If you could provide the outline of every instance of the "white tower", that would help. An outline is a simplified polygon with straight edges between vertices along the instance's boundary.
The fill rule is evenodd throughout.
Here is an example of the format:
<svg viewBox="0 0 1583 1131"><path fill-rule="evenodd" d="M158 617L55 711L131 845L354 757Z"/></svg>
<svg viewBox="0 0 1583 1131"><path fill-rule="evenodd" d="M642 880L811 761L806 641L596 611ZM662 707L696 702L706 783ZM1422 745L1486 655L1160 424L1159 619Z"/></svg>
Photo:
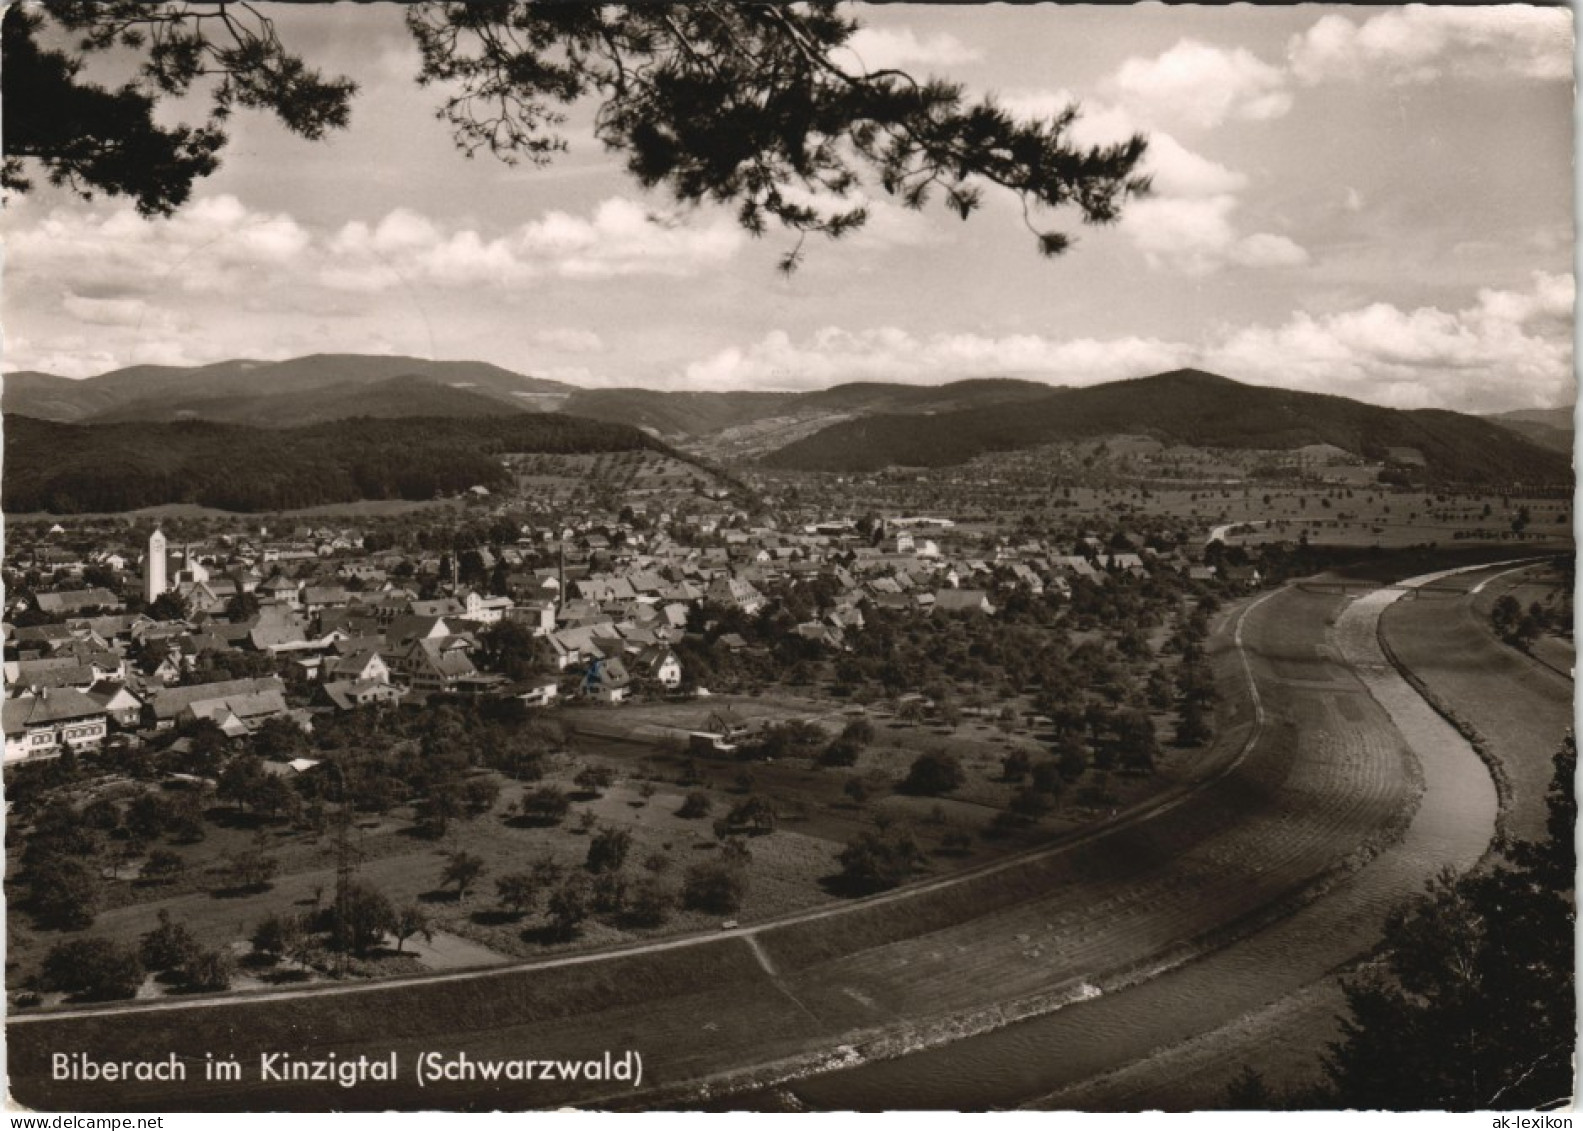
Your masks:
<svg viewBox="0 0 1583 1131"><path fill-rule="evenodd" d="M148 542L144 571L144 599L151 603L167 590L166 570L166 539L161 530L156 528Z"/></svg>

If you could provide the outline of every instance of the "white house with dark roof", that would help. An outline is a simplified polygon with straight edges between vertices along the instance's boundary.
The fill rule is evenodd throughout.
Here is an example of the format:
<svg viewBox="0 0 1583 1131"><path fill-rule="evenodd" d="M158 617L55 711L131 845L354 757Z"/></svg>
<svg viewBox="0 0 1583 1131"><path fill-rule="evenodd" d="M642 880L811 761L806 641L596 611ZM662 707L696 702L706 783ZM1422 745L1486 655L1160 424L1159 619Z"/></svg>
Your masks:
<svg viewBox="0 0 1583 1131"><path fill-rule="evenodd" d="M463 636L452 636L435 639L420 639L413 642L398 660L397 669L415 692L434 692L451 690L461 681L478 675L470 653L471 639Z"/></svg>
<svg viewBox="0 0 1583 1131"><path fill-rule="evenodd" d="M63 687L8 700L1 705L5 740L4 763L9 764L57 757L66 749L77 751L98 748L108 732L108 715L103 705L82 691Z"/></svg>

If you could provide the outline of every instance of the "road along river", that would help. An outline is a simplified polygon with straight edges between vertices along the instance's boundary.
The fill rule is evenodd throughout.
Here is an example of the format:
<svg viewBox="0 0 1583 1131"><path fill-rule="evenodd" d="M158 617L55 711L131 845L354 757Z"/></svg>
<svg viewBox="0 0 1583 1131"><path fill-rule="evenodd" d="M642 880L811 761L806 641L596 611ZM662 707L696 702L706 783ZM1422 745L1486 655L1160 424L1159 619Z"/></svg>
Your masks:
<svg viewBox="0 0 1583 1131"><path fill-rule="evenodd" d="M1222 679L1250 678L1254 694L1228 703L1219 726L1236 753L1195 788L1067 845L894 896L709 938L656 943L633 951L334 993L29 1020L8 1026L13 1094L33 1106L117 1109L536 1107L565 1102L623 1102L628 1106L695 1102L700 1079L718 1089L788 1083L812 1107L971 1108L1006 1106L1092 1080L1277 1002L1371 945L1386 908L1443 863L1465 868L1479 857L1493 828L1495 797L1482 765L1394 676L1373 635L1390 590L1347 605L1344 595L1290 587L1256 600L1210 650ZM234 1081L92 1087L51 1085L44 1067L52 1050L172 1051L197 1066L209 1052L245 1061L282 1048L303 1057L397 1057L408 1066L425 1050L465 1050L473 1057L580 1057L633 1048L644 1054L645 1096L612 1091L608 1084L512 1085L475 1080L419 1089L410 1074L345 1089L246 1076ZM799 1079L834 1062L865 1062L858 1068ZM742 1091L724 1106L754 1101Z"/></svg>

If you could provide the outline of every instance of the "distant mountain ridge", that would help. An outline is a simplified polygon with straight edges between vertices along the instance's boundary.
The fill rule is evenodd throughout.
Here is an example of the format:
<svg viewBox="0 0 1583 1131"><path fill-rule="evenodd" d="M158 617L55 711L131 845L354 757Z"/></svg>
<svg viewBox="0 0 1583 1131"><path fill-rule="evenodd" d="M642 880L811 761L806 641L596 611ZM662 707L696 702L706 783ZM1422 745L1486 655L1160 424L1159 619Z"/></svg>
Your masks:
<svg viewBox="0 0 1583 1131"><path fill-rule="evenodd" d="M134 366L79 381L31 371L5 374L0 411L65 423L107 419L176 419L188 414L209 419L193 405L213 411L223 399L247 398L263 411L263 402L276 397L303 398L336 387L377 386L396 378L413 378L441 387L465 390L513 409L556 407L576 389L564 383L526 376L484 362L431 360L393 355L318 354L277 362L240 359L194 367Z"/></svg>
<svg viewBox="0 0 1583 1131"><path fill-rule="evenodd" d="M698 439L772 421L784 427L797 422L830 423L854 416L878 414L922 414L1035 399L1048 394L1053 386L1044 383L1003 378L974 378L936 386L877 382L853 382L807 392L676 392L631 388L580 390L571 394L561 411L646 428L673 440Z"/></svg>
<svg viewBox="0 0 1583 1131"><path fill-rule="evenodd" d="M998 378L967 379L938 386L856 381L810 392L672 391L638 387L586 388L516 373L488 363L428 360L394 355L319 354L277 362L237 359L197 367L133 366L86 379L70 379L29 370L4 375L0 409L7 413L64 423L99 423L201 419L269 427L316 423L358 415L393 417L417 415L476 416L492 412L551 411L634 426L669 438L700 438L769 418L787 417L815 422L876 413L926 413L1036 398L1053 387L1039 382ZM430 389L452 390L455 395L440 395Z"/></svg>
<svg viewBox="0 0 1583 1131"><path fill-rule="evenodd" d="M346 382L292 392L177 397L159 396L146 397L89 415L76 423L95 424L197 420L272 428L287 428L361 417L388 419L420 417L477 418L511 415L530 411L527 405L507 401L468 389L439 383L428 377L409 374L361 384Z"/></svg>
<svg viewBox="0 0 1583 1131"><path fill-rule="evenodd" d="M1141 434L1193 446L1287 451L1312 444L1329 444L1363 457L1383 459L1391 449L1410 448L1420 453L1432 478L1446 482L1493 482L1562 483L1571 479L1569 460L1487 420L1442 410L1395 410L1339 397L1248 385L1197 370L1178 371L1083 388L1052 389L1040 398L925 416L873 415L832 425L767 455L761 462L778 468L832 471L873 471L889 466L951 466L987 453L1118 434Z"/></svg>
<svg viewBox="0 0 1583 1131"><path fill-rule="evenodd" d="M1523 436L1540 447L1571 455L1575 446L1574 406L1548 409L1527 409L1490 415L1485 418Z"/></svg>
<svg viewBox="0 0 1583 1131"><path fill-rule="evenodd" d="M986 453L1111 434L1145 434L1197 446L1284 450L1327 443L1361 456L1379 456L1391 448L1418 449L1435 479L1450 482L1560 482L1570 479L1570 410L1524 410L1483 419L1439 410L1399 411L1342 398L1247 384L1193 369L1080 388L1007 378L978 378L933 385L863 381L804 392L670 391L634 387L592 389L520 374L489 363L351 354L319 354L277 362L240 359L196 367L136 366L80 381L30 371L5 375L0 406L7 415L78 424L160 423L192 420L282 429L356 418L442 418L479 421L549 412L636 428L710 459L816 470L861 471L890 466L945 466Z"/></svg>

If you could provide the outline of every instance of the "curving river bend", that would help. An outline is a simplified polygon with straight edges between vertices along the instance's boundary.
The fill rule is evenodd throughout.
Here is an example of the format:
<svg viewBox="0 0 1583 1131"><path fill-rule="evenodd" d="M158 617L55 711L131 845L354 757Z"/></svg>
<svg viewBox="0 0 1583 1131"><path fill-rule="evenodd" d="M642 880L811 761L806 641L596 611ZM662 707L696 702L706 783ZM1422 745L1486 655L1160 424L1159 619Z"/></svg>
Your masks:
<svg viewBox="0 0 1583 1131"><path fill-rule="evenodd" d="M1361 596L1343 610L1327 633L1326 650L1342 661L1389 717L1422 772L1422 801L1400 840L1330 892L1253 935L1121 992L1085 1001L1030 1021L897 1059L875 1062L801 1081L792 1090L798 1103L819 1110L980 1109L1021 1105L1092 1110L1185 1109L1215 1104L1223 1081L1245 1057L1273 1075L1297 1078L1315 1069L1316 1030L1323 1034L1340 1001L1331 972L1372 947L1391 908L1445 866L1462 872L1477 863L1493 839L1499 800L1489 773L1469 743L1428 705L1392 666L1379 644L1379 622L1384 610L1410 590L1471 569L1426 574Z"/></svg>

